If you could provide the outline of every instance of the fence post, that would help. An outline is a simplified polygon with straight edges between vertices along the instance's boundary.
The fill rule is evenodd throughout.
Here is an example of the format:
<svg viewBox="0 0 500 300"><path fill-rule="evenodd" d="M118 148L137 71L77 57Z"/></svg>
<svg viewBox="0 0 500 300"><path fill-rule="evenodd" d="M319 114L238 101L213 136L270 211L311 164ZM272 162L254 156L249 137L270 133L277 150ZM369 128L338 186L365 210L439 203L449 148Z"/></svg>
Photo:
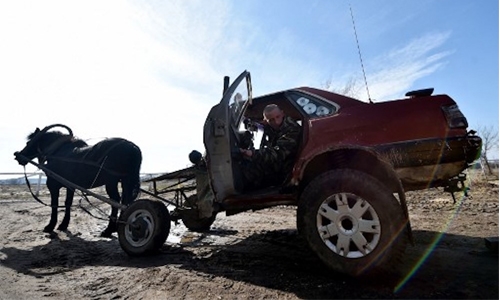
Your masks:
<svg viewBox="0 0 500 300"><path fill-rule="evenodd" d="M40 188L41 186L41 182L42 174L38 174L38 181L37 186L36 193L35 193L38 198L39 195Z"/></svg>

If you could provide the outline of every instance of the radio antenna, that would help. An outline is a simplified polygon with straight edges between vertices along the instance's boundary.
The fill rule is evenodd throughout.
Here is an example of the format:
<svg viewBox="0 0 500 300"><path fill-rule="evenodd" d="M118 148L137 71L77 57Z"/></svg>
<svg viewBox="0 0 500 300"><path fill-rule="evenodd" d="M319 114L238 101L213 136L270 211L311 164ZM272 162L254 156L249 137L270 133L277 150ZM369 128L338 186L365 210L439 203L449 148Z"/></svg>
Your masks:
<svg viewBox="0 0 500 300"><path fill-rule="evenodd" d="M349 5L352 21L355 37L358 50L359 57L363 74L365 85L368 97L369 102L372 103L373 103L370 96L368 85L365 72L360 48L358 38L356 29L355 22L351 5Z"/></svg>

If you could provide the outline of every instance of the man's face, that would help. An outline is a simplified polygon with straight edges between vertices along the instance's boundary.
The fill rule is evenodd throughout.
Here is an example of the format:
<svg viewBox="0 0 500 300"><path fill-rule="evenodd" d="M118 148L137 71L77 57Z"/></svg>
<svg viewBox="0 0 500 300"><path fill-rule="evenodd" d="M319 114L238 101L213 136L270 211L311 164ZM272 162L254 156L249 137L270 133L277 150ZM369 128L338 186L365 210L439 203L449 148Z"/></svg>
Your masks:
<svg viewBox="0 0 500 300"><path fill-rule="evenodd" d="M264 120L274 129L279 129L279 128L283 122L284 116L284 114L282 110L278 108L276 108L272 110L271 111L264 114Z"/></svg>

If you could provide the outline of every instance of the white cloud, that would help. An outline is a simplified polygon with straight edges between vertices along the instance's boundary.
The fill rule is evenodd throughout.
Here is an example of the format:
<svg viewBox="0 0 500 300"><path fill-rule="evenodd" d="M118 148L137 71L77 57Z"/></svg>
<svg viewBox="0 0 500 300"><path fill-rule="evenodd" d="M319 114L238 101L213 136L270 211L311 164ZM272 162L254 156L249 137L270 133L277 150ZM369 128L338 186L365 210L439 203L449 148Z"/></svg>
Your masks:
<svg viewBox="0 0 500 300"><path fill-rule="evenodd" d="M0 78L3 87L0 91L3 106L0 116L2 171L17 168L11 154L24 146L26 135L34 129L55 123L64 123L71 127L76 135L84 139L120 136L131 139L143 149L144 171L159 171L182 167L187 163L187 149L202 147L202 128L207 112L221 95L222 77L210 64L210 57L223 31L224 6L215 4L208 8L203 2L170 2L153 7L141 6L142 2L108 1L69 2L65 1L3 2L0 6L0 38L3 42L0 60ZM215 25L211 27L202 26L200 22Z"/></svg>
<svg viewBox="0 0 500 300"><path fill-rule="evenodd" d="M392 49L374 58L369 58L364 60L365 69L369 92L372 100L375 102L401 98L412 86L417 80L434 73L438 71L447 63L446 58L453 53L451 51L439 50L439 47L443 46L450 36L450 32L427 34L420 37L412 39L406 44L400 47ZM361 100L368 102L368 97L362 71L346 72L337 74L331 78L331 87L333 90L340 91L347 87L349 89L350 95Z"/></svg>
<svg viewBox="0 0 500 300"><path fill-rule="evenodd" d="M451 54L451 51L438 51L437 49L444 44L451 34L449 31L445 33L429 34L412 40L406 45L400 48L396 48L382 55L367 66L372 71L367 73L367 79L372 99L385 100L400 97L407 91L416 80L433 73L440 69L446 63L445 58Z"/></svg>
<svg viewBox="0 0 500 300"><path fill-rule="evenodd" d="M0 171L20 170L11 154L24 146L26 135L36 128L60 122L71 127L78 137L95 140L118 135L136 142L143 151L143 172L169 171L188 165L187 155L192 148L202 149L202 130L206 115L221 96L223 75L230 75L233 79L244 69L250 70L254 76L254 95L302 85L320 85L325 65L317 65L321 50L300 42L300 37L286 27L274 28L271 35L265 24L237 16L231 2L221 1L174 1L114 1L16 1L0 2L0 38L2 42L0 60L0 97L2 105L0 112ZM417 79L437 70L449 53L435 50L447 40L449 33L423 36L376 59L369 67L368 79L373 98L384 98L404 91Z"/></svg>

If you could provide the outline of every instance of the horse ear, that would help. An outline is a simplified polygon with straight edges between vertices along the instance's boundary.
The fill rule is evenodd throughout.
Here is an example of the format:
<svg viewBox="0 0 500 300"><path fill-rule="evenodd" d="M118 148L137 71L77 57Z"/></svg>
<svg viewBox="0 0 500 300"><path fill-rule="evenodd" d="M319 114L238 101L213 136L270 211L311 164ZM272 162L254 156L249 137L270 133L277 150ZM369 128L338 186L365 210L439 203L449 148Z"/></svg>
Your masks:
<svg viewBox="0 0 500 300"><path fill-rule="evenodd" d="M40 129L37 127L34 133L36 133L40 132Z"/></svg>

